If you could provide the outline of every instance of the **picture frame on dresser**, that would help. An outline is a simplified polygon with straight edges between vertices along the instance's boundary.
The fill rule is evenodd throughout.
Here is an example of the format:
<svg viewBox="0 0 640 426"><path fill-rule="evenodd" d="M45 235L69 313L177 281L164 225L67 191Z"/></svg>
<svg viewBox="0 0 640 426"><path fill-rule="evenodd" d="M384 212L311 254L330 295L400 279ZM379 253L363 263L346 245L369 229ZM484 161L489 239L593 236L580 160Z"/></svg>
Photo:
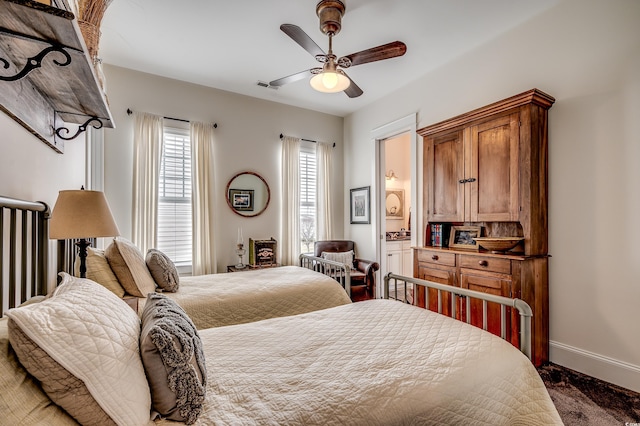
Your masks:
<svg viewBox="0 0 640 426"><path fill-rule="evenodd" d="M460 226L452 225L451 227L449 239L449 248L467 250L479 250L479 246L473 238L480 237L482 229L480 226Z"/></svg>
<svg viewBox="0 0 640 426"><path fill-rule="evenodd" d="M371 224L370 203L370 186L350 189L350 224Z"/></svg>

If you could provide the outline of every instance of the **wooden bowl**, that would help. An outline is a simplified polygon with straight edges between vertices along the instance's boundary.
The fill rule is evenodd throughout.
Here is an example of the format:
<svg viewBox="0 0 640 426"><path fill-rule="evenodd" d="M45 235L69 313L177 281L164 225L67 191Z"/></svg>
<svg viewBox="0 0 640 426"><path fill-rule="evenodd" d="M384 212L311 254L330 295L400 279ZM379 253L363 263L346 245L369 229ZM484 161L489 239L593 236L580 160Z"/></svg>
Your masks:
<svg viewBox="0 0 640 426"><path fill-rule="evenodd" d="M512 249L525 239L522 237L477 237L472 239L481 247L494 253L501 253Z"/></svg>

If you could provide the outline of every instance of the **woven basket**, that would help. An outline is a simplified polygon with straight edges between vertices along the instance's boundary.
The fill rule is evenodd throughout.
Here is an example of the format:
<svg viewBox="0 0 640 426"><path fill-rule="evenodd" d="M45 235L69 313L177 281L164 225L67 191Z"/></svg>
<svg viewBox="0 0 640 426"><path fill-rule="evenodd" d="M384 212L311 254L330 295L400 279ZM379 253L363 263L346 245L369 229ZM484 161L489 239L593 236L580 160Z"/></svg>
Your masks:
<svg viewBox="0 0 640 426"><path fill-rule="evenodd" d="M80 19L78 21L79 26L87 47L90 59L95 62L98 52L100 36L101 34L99 26Z"/></svg>

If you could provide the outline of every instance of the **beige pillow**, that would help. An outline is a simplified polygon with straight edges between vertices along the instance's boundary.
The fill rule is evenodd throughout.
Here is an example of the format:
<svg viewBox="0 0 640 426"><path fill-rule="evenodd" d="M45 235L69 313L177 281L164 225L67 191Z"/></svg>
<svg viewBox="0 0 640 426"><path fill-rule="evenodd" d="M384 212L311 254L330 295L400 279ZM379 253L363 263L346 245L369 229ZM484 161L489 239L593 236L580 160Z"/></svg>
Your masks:
<svg viewBox="0 0 640 426"><path fill-rule="evenodd" d="M63 408L82 425L115 425L114 421L106 414L91 395L83 381L72 375L29 338L13 321L9 320L8 325L9 339L23 367L41 383L42 388L53 402Z"/></svg>
<svg viewBox="0 0 640 426"><path fill-rule="evenodd" d="M139 352L140 321L137 315L119 298L102 286L90 280L72 277L65 273L60 273L62 281L51 297L39 303L8 310L6 314L31 342L23 338L14 330L8 335L20 361L30 373L42 381L44 391L52 391L51 398L62 404L63 409L83 423L92 424L105 424L106 418L91 408L91 398L115 424L147 424L150 418L151 398ZM32 358L37 346L62 367L63 371L41 357Z"/></svg>
<svg viewBox="0 0 640 426"><path fill-rule="evenodd" d="M206 390L206 371L204 355L201 341L194 324L178 304L162 294L152 293L148 295L142 317L142 326L140 338L140 352L151 392L152 406L162 416L172 420L183 421L188 424L194 423L202 411Z"/></svg>
<svg viewBox="0 0 640 426"><path fill-rule="evenodd" d="M128 294L139 297L146 297L148 293L154 292L156 287L155 282L146 265L144 257L139 249L128 240L120 238L114 238L113 242L109 245L105 251L105 255L108 262L119 282Z"/></svg>
<svg viewBox="0 0 640 426"><path fill-rule="evenodd" d="M328 260L338 262L344 264L351 269L353 269L354 257L354 252L355 251L351 250L346 252L322 252L321 257ZM333 267L326 268L332 272L334 268Z"/></svg>
<svg viewBox="0 0 640 426"><path fill-rule="evenodd" d="M87 251L86 266L86 278L96 282L102 285L121 298L125 295L125 289L121 286L117 278L110 267L103 250L89 247ZM76 277L80 277L80 263L79 258L77 255L75 261L74 274Z"/></svg>
<svg viewBox="0 0 640 426"><path fill-rule="evenodd" d="M66 425L74 423L73 419L44 393L41 387L19 362L9 343L8 330L8 318L0 318L0 411L1 415L0 423L10 425Z"/></svg>
<svg viewBox="0 0 640 426"><path fill-rule="evenodd" d="M179 285L179 275L174 263L168 256L159 250L155 249L149 249L145 261L150 272L157 285L164 291L171 292L177 292Z"/></svg>

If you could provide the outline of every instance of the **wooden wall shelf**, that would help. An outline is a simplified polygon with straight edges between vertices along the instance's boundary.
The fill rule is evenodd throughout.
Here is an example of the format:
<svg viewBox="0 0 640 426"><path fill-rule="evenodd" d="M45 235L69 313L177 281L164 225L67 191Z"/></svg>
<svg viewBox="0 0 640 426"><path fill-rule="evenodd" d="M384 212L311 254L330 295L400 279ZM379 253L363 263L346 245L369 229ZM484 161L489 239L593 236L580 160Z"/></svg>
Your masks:
<svg viewBox="0 0 640 426"><path fill-rule="evenodd" d="M29 131L59 153L64 153L64 139L58 136L73 136L75 129L64 130L68 123L82 126L92 118L97 118L103 126L95 126L96 120L92 122L93 127L115 128L108 104L90 59L76 19L72 13L66 10L27 0L0 0L0 108ZM20 73L28 62L49 47L53 47L52 51L43 56L41 63L22 78L12 81L4 80ZM63 129L57 136L54 129Z"/></svg>

